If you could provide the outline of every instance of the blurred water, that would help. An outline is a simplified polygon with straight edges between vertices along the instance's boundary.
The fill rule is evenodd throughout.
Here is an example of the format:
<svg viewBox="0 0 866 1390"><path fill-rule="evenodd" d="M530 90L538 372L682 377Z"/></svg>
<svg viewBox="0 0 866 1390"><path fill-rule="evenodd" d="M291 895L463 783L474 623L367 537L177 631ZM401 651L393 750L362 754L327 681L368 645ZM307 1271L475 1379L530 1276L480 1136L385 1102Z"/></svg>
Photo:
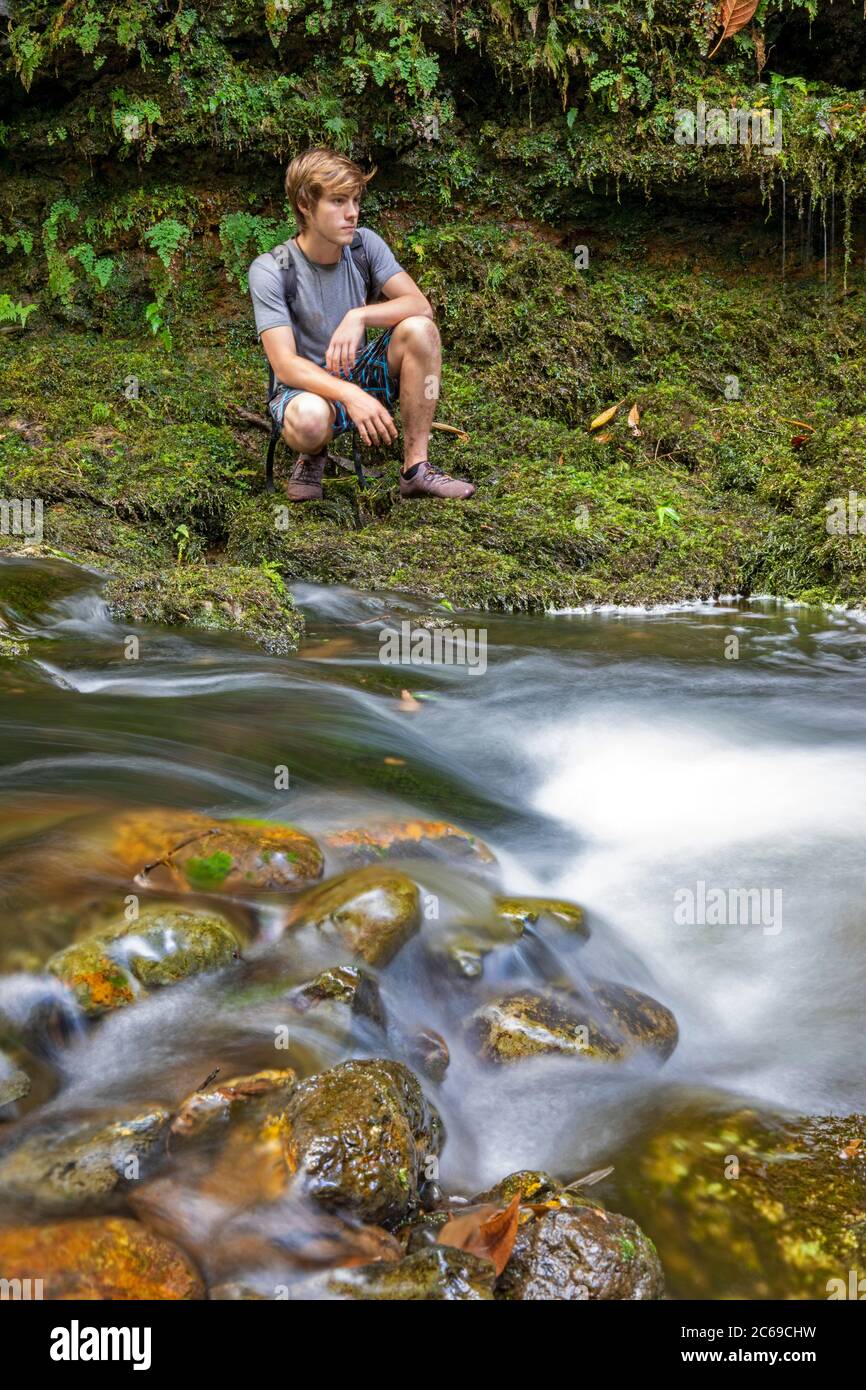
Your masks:
<svg viewBox="0 0 866 1390"><path fill-rule="evenodd" d="M635 1107L672 1082L738 1092L774 1107L841 1112L864 1108L862 1001L866 978L862 854L866 823L866 627L858 617L763 601L674 606L659 612L610 610L533 617L451 612L410 596L298 585L294 595L307 616L307 640L294 658L271 658L239 638L116 624L99 598L98 578L59 563L0 564L0 604L31 643L31 662L7 667L0 677L0 840L16 847L0 861L0 944L23 944L13 901L40 868L39 892L50 892L52 857L63 849L62 822L114 807L165 805L290 820L313 832L406 813L450 819L481 835L497 852L504 889L572 898L588 908L594 937L585 949L564 940L552 947L555 967L579 980L587 969L650 990L680 1020L680 1045L662 1071L637 1061L620 1070L548 1058L491 1072L473 1062L460 1039L472 997L432 976L424 946L456 915L471 916L486 888L465 872L426 862L412 868L443 909L380 977L395 1035L424 1025L444 1033L453 1061L442 1086L425 1083L447 1122L442 1180L471 1190L525 1165L570 1174L596 1164L630 1132ZM270 1014L233 1004L230 984L220 977L189 982L143 1001L66 1044L59 1088L46 1111L136 1099L177 1101L218 1064L224 1073L274 1064ZM378 661L382 625L432 615L487 631L488 665L483 676L459 667L390 667ZM699 884L780 893L781 915L772 923L678 925L674 895ZM340 1041L307 1018L293 1030L291 1065L310 1071L348 1055ZM527 942L512 967L530 979L545 967ZM132 631L141 639L139 660L124 658L124 638ZM290 790L274 791L274 769L290 768ZM65 944L46 920L39 948ZM356 1055L374 1055L377 1040L355 1036ZM419 699L415 709L400 701L404 687Z"/></svg>

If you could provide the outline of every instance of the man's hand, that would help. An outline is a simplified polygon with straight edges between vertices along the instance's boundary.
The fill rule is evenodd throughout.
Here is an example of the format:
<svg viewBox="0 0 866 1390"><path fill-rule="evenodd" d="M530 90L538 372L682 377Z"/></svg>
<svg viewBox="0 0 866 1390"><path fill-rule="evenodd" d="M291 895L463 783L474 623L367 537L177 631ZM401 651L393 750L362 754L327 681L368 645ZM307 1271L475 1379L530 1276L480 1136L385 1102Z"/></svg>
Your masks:
<svg viewBox="0 0 866 1390"><path fill-rule="evenodd" d="M363 310L353 309L347 313L333 334L325 355L325 366L328 371L338 376L347 376L355 362L358 345L363 333L364 325Z"/></svg>
<svg viewBox="0 0 866 1390"><path fill-rule="evenodd" d="M388 411L377 398L358 387L345 395L343 401L346 410L357 428L363 442L370 447L380 443L386 446L397 438L397 430L392 417Z"/></svg>

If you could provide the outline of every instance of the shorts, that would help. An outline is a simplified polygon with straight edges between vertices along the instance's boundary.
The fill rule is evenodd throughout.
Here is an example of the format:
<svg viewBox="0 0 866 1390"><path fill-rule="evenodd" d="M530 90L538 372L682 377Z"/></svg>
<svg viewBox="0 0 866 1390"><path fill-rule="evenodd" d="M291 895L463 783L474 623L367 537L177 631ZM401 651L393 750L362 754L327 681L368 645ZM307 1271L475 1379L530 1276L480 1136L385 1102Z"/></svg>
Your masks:
<svg viewBox="0 0 866 1390"><path fill-rule="evenodd" d="M387 351L393 332L393 327L388 329L380 336L367 344L358 355L347 379L371 394L380 398L389 409L397 402L399 394L399 378L392 375L387 362ZM282 429L284 414L289 401L302 392L302 388L284 388L277 391L268 403L268 409L275 423ZM333 427L334 434L338 435L355 427L342 402L333 402L336 410L336 417Z"/></svg>

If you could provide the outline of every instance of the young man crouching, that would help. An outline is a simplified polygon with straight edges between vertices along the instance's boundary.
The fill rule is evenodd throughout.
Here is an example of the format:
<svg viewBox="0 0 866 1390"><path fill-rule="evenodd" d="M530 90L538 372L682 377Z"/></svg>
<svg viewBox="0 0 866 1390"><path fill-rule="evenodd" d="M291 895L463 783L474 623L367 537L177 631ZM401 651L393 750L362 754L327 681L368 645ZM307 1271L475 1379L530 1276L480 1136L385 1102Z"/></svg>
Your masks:
<svg viewBox="0 0 866 1390"><path fill-rule="evenodd" d="M320 499L328 446L335 435L355 427L365 445L392 444L398 434L389 408L399 399L404 438L404 458L399 484L401 497L429 496L466 499L475 492L474 485L450 477L429 463L427 454L441 371L440 339L429 302L380 236L358 225L361 194L370 178L352 161L326 149L313 149L289 163L284 184L300 230L295 237L255 259L248 271L257 332L277 382L268 405L289 447L300 452L285 492L290 501ZM366 346L367 327L387 330ZM284 267L290 268L291 303L287 302Z"/></svg>

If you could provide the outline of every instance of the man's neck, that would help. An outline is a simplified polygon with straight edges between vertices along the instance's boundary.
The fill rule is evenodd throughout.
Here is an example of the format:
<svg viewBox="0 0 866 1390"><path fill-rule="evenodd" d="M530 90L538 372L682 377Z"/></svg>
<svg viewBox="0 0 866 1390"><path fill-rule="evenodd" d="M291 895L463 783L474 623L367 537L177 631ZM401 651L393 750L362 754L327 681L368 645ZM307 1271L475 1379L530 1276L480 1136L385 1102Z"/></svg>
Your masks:
<svg viewBox="0 0 866 1390"><path fill-rule="evenodd" d="M296 238L297 244L308 259L315 263L326 265L336 264L341 258L343 246L332 243L320 235L315 229L305 228Z"/></svg>

